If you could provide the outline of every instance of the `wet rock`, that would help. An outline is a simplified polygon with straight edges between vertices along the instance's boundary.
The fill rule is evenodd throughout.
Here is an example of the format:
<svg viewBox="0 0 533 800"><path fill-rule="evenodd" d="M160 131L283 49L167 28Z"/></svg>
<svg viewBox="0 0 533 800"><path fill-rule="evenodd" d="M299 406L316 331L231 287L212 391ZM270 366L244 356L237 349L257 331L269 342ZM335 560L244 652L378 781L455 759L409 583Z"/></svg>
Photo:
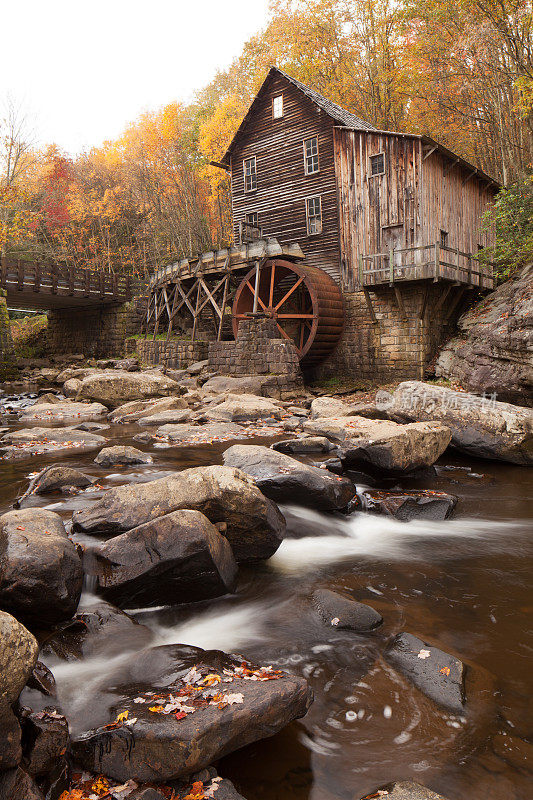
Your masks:
<svg viewBox="0 0 533 800"><path fill-rule="evenodd" d="M28 680L37 661L39 648L35 637L16 619L8 613L0 610L0 699L10 704L14 703Z"/></svg>
<svg viewBox="0 0 533 800"><path fill-rule="evenodd" d="M313 465L321 469L326 469L333 473L339 475L343 475L344 469L342 462L339 458L330 458L320 462L314 462Z"/></svg>
<svg viewBox="0 0 533 800"><path fill-rule="evenodd" d="M237 573L237 566L228 540L198 511L180 510L155 519L114 538L92 550L90 554L94 560L91 570L98 578L98 591L111 601L121 606L144 606L193 602L222 595L233 590Z"/></svg>
<svg viewBox="0 0 533 800"><path fill-rule="evenodd" d="M178 384L161 373L153 372L129 372L117 370L106 372L101 372L83 379L77 393L77 399L84 399L102 403L109 408L114 409L131 400L144 399L178 394L182 392Z"/></svg>
<svg viewBox="0 0 533 800"><path fill-rule="evenodd" d="M415 381L400 383L393 395L388 396L387 411L405 419L438 420L451 429L453 446L466 453L478 457L525 465L533 465L533 410L476 396L442 387Z"/></svg>
<svg viewBox="0 0 533 800"><path fill-rule="evenodd" d="M326 438L319 436L306 436L298 438L285 440L277 442L271 445L271 448L279 452L289 454L327 453L334 449L335 445Z"/></svg>
<svg viewBox="0 0 533 800"><path fill-rule="evenodd" d="M230 395L220 403L200 412L199 419L204 419L211 422L233 422L254 421L268 419L280 420L285 412L279 405L265 398L248 394L242 395Z"/></svg>
<svg viewBox="0 0 533 800"><path fill-rule="evenodd" d="M312 694L305 679L281 673L271 680L248 680L239 671L243 659L229 656L219 651L207 651L181 645L169 645L145 651L131 658L112 679L115 695L102 702L107 711L98 727L75 736L73 750L76 761L89 770L106 774L117 780L165 781L191 774L234 750L265 737L270 737L289 723L305 714L312 700ZM150 712L151 703L134 703L135 699L157 688L157 693L166 695L182 690L190 692L190 684L206 687L205 678L208 674L222 675L228 682L216 681L201 692L194 692L196 712L162 713ZM110 729L101 726L113 720L124 710L137 721ZM217 699L211 704L202 704L218 694L223 694L228 700ZM117 694L121 699L117 705Z"/></svg>
<svg viewBox="0 0 533 800"><path fill-rule="evenodd" d="M533 406L533 370L530 347L533 330L533 302L531 290L533 267L529 264L462 315L457 324L458 332L441 350L435 366L436 375L452 379L469 391L477 393L497 393L498 398L506 403Z"/></svg>
<svg viewBox="0 0 533 800"><path fill-rule="evenodd" d="M47 697L56 697L57 692L55 680L53 675L46 665L39 661L38 660L27 682L26 687L33 690L37 690Z"/></svg>
<svg viewBox="0 0 533 800"><path fill-rule="evenodd" d="M206 797L214 797L218 800L245 800L242 795L238 793L231 781L219 777L214 767L209 767L193 775L190 778L183 781L172 781L171 784L173 789L177 792L179 797L184 797L194 794L193 789L194 784ZM146 800L152 800L147 797Z"/></svg>
<svg viewBox="0 0 533 800"><path fill-rule="evenodd" d="M238 438L244 435L246 431L243 427L234 423L210 423L203 425L181 424L169 424L163 425L156 430L155 436L160 439L172 442L182 442L185 444L209 444L219 441L225 441Z"/></svg>
<svg viewBox="0 0 533 800"><path fill-rule="evenodd" d="M155 438L154 435L144 430L143 432L136 434L132 437L134 441L139 442L144 444L148 444L154 441Z"/></svg>
<svg viewBox="0 0 533 800"><path fill-rule="evenodd" d="M85 488L92 484L95 481L78 470L66 466L54 465L43 469L31 480L27 490L15 504L15 508L19 507L25 499L34 494L42 495L70 487Z"/></svg>
<svg viewBox="0 0 533 800"><path fill-rule="evenodd" d="M83 573L81 561L75 546L68 538L61 518L52 511L40 509L26 509L18 511L10 511L0 517L0 605L24 622L41 626L53 625L71 617L75 612L81 594Z"/></svg>
<svg viewBox="0 0 533 800"><path fill-rule="evenodd" d="M283 429L288 432L294 432L301 429L303 421L303 418L299 417L290 417L283 420L282 425Z"/></svg>
<svg viewBox="0 0 533 800"><path fill-rule="evenodd" d="M149 464L153 463L153 458L148 454L141 451L134 447L130 446L117 445L105 448L100 451L94 460L98 465L106 467L116 465L126 465Z"/></svg>
<svg viewBox="0 0 533 800"><path fill-rule="evenodd" d="M492 741L492 746L495 753L510 764L517 769L533 772L533 744L518 737L502 734L498 734Z"/></svg>
<svg viewBox="0 0 533 800"><path fill-rule="evenodd" d="M78 425L72 426L77 430L88 432L93 432L101 430L108 429L109 426L105 424L94 422L83 422Z"/></svg>
<svg viewBox="0 0 533 800"><path fill-rule="evenodd" d="M241 470L254 479L255 483L267 497L279 502L291 502L328 511L345 508L356 493L355 487L349 479L334 476L326 470L304 464L289 456L266 447L255 445L234 445L224 452L223 458L226 465Z"/></svg>
<svg viewBox="0 0 533 800"><path fill-rule="evenodd" d="M3 800L44 800L44 796L32 778L20 767L0 773L0 798Z"/></svg>
<svg viewBox="0 0 533 800"><path fill-rule="evenodd" d="M38 403L42 405L47 404L64 404L66 400L63 400L55 394L55 390L45 391L41 389L38 393L39 398Z"/></svg>
<svg viewBox="0 0 533 800"><path fill-rule="evenodd" d="M313 594L313 602L319 615L326 624L341 630L351 630L359 632L371 631L383 623L383 619L380 614L371 607L367 605L353 600L336 592L326 589L318 589Z"/></svg>
<svg viewBox="0 0 533 800"><path fill-rule="evenodd" d="M465 671L464 666L460 660L421 640L409 633L402 633L395 637L385 652L385 659L400 671L421 691L437 703L455 714L462 714L464 710L464 683Z"/></svg>
<svg viewBox="0 0 533 800"><path fill-rule="evenodd" d="M124 371L131 372L139 371L140 368L138 358L128 358L126 359L117 360L114 365L114 368L120 370Z"/></svg>
<svg viewBox="0 0 533 800"><path fill-rule="evenodd" d="M19 723L8 702L4 699L0 699L0 773L6 770L14 768L21 762L22 756L21 737L22 733Z"/></svg>
<svg viewBox="0 0 533 800"><path fill-rule="evenodd" d="M79 449L88 450L100 447L107 442L105 438L93 433L80 431L72 427L58 428L47 428L35 427L15 431L11 431L0 438L0 444L3 450L3 458L23 458L49 452L72 449Z"/></svg>
<svg viewBox="0 0 533 800"><path fill-rule="evenodd" d="M185 398L179 397L172 396L148 400L136 400L121 405L110 413L108 416L109 421L113 423L128 423L137 421L138 419L167 411L175 411L188 409L188 404Z"/></svg>
<svg viewBox="0 0 533 800"><path fill-rule="evenodd" d="M306 422L303 429L308 433L322 435L337 442L339 454L346 466L362 464L371 466L376 469L393 473L409 471L433 464L444 451L450 442L451 432L446 426L437 422L423 422L402 425L391 421L374 420L353 416L355 417L320 418Z"/></svg>
<svg viewBox="0 0 533 800"><path fill-rule="evenodd" d="M49 773L65 753L69 744L69 729L67 719L54 708L50 707L48 710L34 711L27 709L22 709L21 718L23 741L24 768L31 776L41 776Z"/></svg>
<svg viewBox="0 0 533 800"><path fill-rule="evenodd" d="M375 792L365 796L362 800L369 800L372 798L382 797L386 800L446 800L448 799L422 785L409 781L402 781L386 785Z"/></svg>
<svg viewBox="0 0 533 800"><path fill-rule="evenodd" d="M52 654L61 659L69 661L103 656L107 658L122 654L131 650L138 650L149 645L152 640L153 635L149 628L139 623L124 612L102 599L78 611L72 620L59 626L51 638L46 641L42 653L48 657Z"/></svg>
<svg viewBox="0 0 533 800"><path fill-rule="evenodd" d="M157 426L182 423L191 421L192 413L190 409L186 408L187 409L178 409L163 411L138 418L138 425L148 426L152 425Z"/></svg>
<svg viewBox="0 0 533 800"><path fill-rule="evenodd" d="M186 372L190 375L197 375L201 373L208 365L208 360L203 360L194 363L190 365L186 368Z"/></svg>
<svg viewBox="0 0 533 800"><path fill-rule="evenodd" d="M74 527L87 533L121 533L176 510L184 509L199 510L212 522L227 522L227 535L237 561L253 561L268 558L276 551L282 541L285 529L285 521L278 508L260 492L251 478L238 470L227 467L209 466L188 469L174 475L141 484L119 487L109 490L89 508L76 512L73 517Z"/></svg>
<svg viewBox="0 0 533 800"><path fill-rule="evenodd" d="M39 421L47 423L53 422L94 421L100 420L106 417L108 412L106 407L100 403L80 403L76 402L58 403L53 405L40 402L25 410L20 417L20 421L24 423Z"/></svg>
<svg viewBox="0 0 533 800"><path fill-rule="evenodd" d="M401 490L396 492L390 491L366 490L361 493L361 499L364 510L385 515L391 516L402 521L407 521L415 519L438 520L445 520L453 513L458 501L458 497L442 492L423 490L415 490L411 491Z"/></svg>

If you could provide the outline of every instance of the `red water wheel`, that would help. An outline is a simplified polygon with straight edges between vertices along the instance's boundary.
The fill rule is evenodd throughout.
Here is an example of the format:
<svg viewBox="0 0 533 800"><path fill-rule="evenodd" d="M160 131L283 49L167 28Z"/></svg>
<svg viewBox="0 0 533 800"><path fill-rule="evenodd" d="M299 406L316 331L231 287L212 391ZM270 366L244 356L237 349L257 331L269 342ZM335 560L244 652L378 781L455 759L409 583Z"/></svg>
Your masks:
<svg viewBox="0 0 533 800"><path fill-rule="evenodd" d="M340 289L330 276L321 269L282 259L270 259L260 267L258 281L255 267L245 276L237 290L233 305L233 331L236 338L240 321L256 308L257 312L268 314L275 321L281 337L290 340L295 344L303 367L307 368L316 365L332 352L340 336L343 325L343 303Z"/></svg>

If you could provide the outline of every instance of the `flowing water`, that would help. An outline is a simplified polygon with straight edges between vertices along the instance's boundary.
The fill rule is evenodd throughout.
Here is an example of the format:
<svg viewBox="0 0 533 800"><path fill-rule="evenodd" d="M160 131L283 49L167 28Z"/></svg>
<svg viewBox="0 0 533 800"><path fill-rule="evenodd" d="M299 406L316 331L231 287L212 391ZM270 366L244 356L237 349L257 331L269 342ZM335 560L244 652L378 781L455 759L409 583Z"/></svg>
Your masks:
<svg viewBox="0 0 533 800"><path fill-rule="evenodd" d="M189 606L133 609L129 612L153 631L153 644L183 643L238 652L258 663L269 663L309 679L316 698L307 716L276 735L229 756L220 763L219 773L232 779L247 800L353 800L394 779L413 779L455 800L528 800L533 797L533 744L533 713L533 640L531 578L533 563L533 490L527 469L448 454L437 463L436 473L398 482L404 488L426 488L452 492L460 499L453 519L442 522L397 522L388 518L357 513L347 517L323 514L299 507L283 507L288 523L288 536L272 559L258 567L241 569L237 594ZM74 495L33 498L30 503L55 510L68 522L74 510L94 501L108 487L153 479L187 467L218 463L228 443L209 446L153 448L154 465L102 472L93 462L94 452L59 453L36 458L0 462L0 511L8 510L27 485L26 475L51 463L69 464L97 477L103 489ZM436 706L386 663L381 655L390 636L405 630L461 658L467 665L467 705L464 717L455 717ZM62 701L75 729L82 724L88 697L107 684L108 676L128 658L127 643L113 642L112 648L84 661L53 666ZM381 612L385 624L374 633L362 635L326 628L310 610L310 596L318 586L341 590ZM113 426L102 433L114 443L130 444L139 426ZM85 606L96 601L88 586L81 601ZM19 428L14 418L6 424Z"/></svg>

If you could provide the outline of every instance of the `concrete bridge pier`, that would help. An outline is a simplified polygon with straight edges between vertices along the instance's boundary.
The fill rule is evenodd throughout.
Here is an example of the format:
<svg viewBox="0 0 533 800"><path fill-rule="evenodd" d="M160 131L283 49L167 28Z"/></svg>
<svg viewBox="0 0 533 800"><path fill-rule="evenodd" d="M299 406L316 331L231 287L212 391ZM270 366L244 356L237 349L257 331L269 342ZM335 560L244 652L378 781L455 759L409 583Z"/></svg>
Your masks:
<svg viewBox="0 0 533 800"><path fill-rule="evenodd" d="M124 355L124 339L140 332L143 309L142 303L131 301L123 304L112 304L82 308L59 308L48 311L48 351L53 354L81 353L88 358L102 358L119 357Z"/></svg>

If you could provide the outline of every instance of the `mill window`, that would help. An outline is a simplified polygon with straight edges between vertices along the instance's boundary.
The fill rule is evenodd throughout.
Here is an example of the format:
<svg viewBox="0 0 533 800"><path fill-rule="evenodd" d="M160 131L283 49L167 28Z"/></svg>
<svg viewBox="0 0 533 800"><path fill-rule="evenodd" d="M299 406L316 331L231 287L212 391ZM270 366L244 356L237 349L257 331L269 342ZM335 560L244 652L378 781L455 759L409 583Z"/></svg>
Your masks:
<svg viewBox="0 0 533 800"><path fill-rule="evenodd" d="M370 157L370 171L372 177L386 173L385 172L385 158L384 153L380 153Z"/></svg>
<svg viewBox="0 0 533 800"><path fill-rule="evenodd" d="M440 232L440 246L443 247L447 247L448 245L448 240L449 236L447 231L441 229Z"/></svg>
<svg viewBox="0 0 533 800"><path fill-rule="evenodd" d="M310 175L319 172L318 136L317 136L305 139L303 143L304 155L304 170L306 175Z"/></svg>
<svg viewBox="0 0 533 800"><path fill-rule="evenodd" d="M254 156L244 160L243 164L244 176L244 186L245 192L249 192L255 190L257 187L256 157Z"/></svg>
<svg viewBox="0 0 533 800"><path fill-rule="evenodd" d="M258 227L258 213L256 212L250 212L245 215L245 220L247 224L253 227Z"/></svg>
<svg viewBox="0 0 533 800"><path fill-rule="evenodd" d="M322 221L321 198L320 196L306 198L306 208L307 230L308 235L314 235L322 233Z"/></svg>
<svg viewBox="0 0 533 800"><path fill-rule="evenodd" d="M282 118L283 114L283 95L273 97L272 105L272 115L274 119Z"/></svg>

